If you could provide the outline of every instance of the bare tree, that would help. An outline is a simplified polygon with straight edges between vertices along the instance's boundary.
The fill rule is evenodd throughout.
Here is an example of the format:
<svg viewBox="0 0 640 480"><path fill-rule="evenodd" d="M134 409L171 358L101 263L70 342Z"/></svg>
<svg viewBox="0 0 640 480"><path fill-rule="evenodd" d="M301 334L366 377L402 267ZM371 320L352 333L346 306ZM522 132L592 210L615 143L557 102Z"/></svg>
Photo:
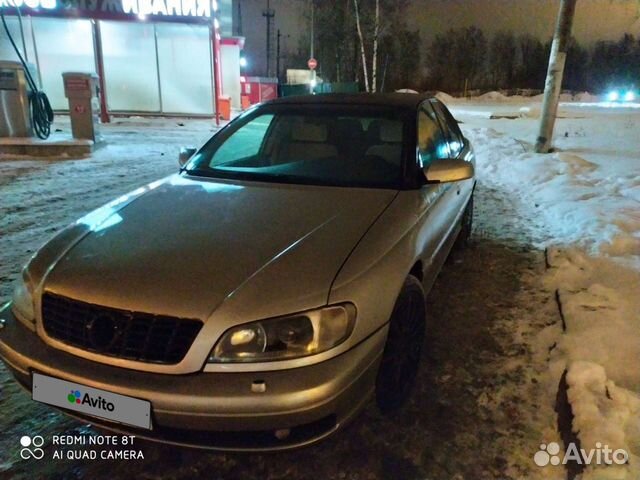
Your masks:
<svg viewBox="0 0 640 480"><path fill-rule="evenodd" d="M391 54L388 40L407 28L403 14L407 0L342 0L333 2L315 1L314 19L316 27L316 47L315 55L319 62L319 72L325 80L334 80L352 79L362 85L363 89L369 92L379 92L383 83L383 71L387 66L389 75L394 75L395 63L404 56ZM299 45L303 57L310 40L308 34L303 33L304 38ZM417 56L413 56L414 70ZM310 22L310 15L304 17Z"/></svg>
<svg viewBox="0 0 640 480"><path fill-rule="evenodd" d="M376 93L377 89L377 65L378 49L379 23L379 0L375 0L375 14L374 29L373 48L372 71L372 92Z"/></svg>
<svg viewBox="0 0 640 480"><path fill-rule="evenodd" d="M513 81L515 74L516 65L517 47L515 38L512 32L506 31L502 31L496 33L489 44L488 57L488 65L489 83L492 87L501 88L509 88L513 87Z"/></svg>
<svg viewBox="0 0 640 480"><path fill-rule="evenodd" d="M360 13L359 9L358 0L354 0L354 4L357 30L360 43L362 60L363 71L365 86L365 90L370 93L370 87L368 77L367 60L366 56L364 39L363 37L360 19Z"/></svg>

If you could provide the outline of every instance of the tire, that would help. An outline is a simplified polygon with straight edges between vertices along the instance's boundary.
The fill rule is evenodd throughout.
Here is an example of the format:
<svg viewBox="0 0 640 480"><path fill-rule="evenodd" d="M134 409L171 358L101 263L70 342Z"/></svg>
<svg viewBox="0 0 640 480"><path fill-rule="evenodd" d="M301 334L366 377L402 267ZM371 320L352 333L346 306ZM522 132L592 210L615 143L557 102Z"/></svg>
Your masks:
<svg viewBox="0 0 640 480"><path fill-rule="evenodd" d="M473 225L474 194L473 196L473 192L470 198L464 211L461 222L461 229L457 238L454 245L454 249L458 251L463 249L468 246L472 231Z"/></svg>
<svg viewBox="0 0 640 480"><path fill-rule="evenodd" d="M409 275L406 280L395 304L390 320L388 335L376 380L375 393L377 405L383 414L391 413L402 407L410 396L419 367L421 352L425 336L425 318L426 312L424 291L420 282L416 277Z"/></svg>

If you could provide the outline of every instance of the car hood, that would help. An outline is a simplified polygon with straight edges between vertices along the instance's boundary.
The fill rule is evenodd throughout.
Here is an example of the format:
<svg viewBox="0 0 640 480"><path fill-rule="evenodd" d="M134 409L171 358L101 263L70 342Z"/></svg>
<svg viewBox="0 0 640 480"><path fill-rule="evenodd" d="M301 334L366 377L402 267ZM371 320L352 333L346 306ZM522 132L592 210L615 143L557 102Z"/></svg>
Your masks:
<svg viewBox="0 0 640 480"><path fill-rule="evenodd" d="M396 191L258 183L254 182L237 183L175 175L138 191L116 208L99 209L80 221L86 230L61 255L46 277L45 290L90 303L129 310L205 320L223 303L232 303L237 307L224 310L244 321L290 313L325 304L332 282L343 263L370 226L396 195Z"/></svg>

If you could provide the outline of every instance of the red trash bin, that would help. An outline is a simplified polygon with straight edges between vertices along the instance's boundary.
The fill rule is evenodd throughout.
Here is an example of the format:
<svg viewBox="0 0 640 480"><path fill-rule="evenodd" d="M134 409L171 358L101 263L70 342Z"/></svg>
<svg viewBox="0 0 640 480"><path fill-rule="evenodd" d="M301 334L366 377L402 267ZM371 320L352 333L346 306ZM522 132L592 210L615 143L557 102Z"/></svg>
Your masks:
<svg viewBox="0 0 640 480"><path fill-rule="evenodd" d="M251 102L249 96L247 95L241 95L241 104L242 110L245 110L251 106Z"/></svg>
<svg viewBox="0 0 640 480"><path fill-rule="evenodd" d="M231 96L219 96L218 101L219 110L219 115L221 119L226 120L230 120L231 112Z"/></svg>

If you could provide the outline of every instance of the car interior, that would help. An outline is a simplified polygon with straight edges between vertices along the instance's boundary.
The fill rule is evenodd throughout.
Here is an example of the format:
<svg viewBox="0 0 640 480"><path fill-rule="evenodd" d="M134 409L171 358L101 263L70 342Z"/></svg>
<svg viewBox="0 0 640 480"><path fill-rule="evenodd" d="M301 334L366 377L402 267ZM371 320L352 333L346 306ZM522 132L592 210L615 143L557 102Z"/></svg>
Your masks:
<svg viewBox="0 0 640 480"><path fill-rule="evenodd" d="M232 141L234 136L243 135L244 152L240 158L231 158L227 155L218 155L220 151L227 150L225 143L214 154L209 166L220 170L286 176L294 176L319 179L333 179L338 182L387 183L396 181L401 173L403 144L403 121L372 117L309 115L274 115L263 119L257 118L247 123L228 138L227 142ZM249 143L255 144L253 151L245 146Z"/></svg>

